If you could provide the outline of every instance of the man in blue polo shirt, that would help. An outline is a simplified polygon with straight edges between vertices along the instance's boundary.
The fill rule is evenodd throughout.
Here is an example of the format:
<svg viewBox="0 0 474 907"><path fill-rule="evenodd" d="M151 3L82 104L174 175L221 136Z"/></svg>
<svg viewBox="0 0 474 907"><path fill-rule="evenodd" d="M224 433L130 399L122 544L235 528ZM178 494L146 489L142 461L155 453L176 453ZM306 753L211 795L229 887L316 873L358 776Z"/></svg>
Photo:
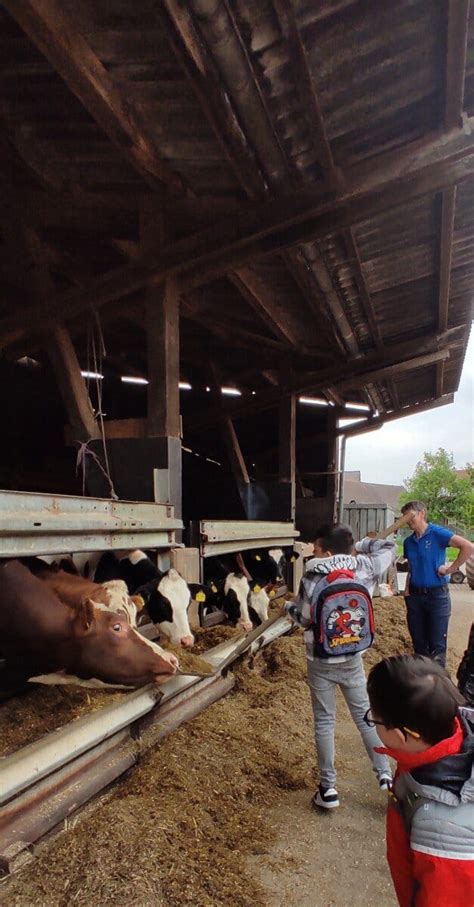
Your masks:
<svg viewBox="0 0 474 907"><path fill-rule="evenodd" d="M405 595L407 607L407 621L415 653L429 656L445 667L448 626L451 609L449 589L449 576L463 564L474 551L474 546L470 541L452 533L448 528L429 523L426 519L426 505L420 501L413 501L403 505L402 514L410 514L408 525L414 532L404 541L404 554L410 564ZM459 549L459 553L453 564L446 565L446 549L449 545Z"/></svg>

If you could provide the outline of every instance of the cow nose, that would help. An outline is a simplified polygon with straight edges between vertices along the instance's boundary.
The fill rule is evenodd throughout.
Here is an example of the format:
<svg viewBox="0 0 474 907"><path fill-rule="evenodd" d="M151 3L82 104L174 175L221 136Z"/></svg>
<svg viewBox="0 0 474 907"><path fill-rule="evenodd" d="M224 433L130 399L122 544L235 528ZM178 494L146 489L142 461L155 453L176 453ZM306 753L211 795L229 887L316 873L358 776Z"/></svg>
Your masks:
<svg viewBox="0 0 474 907"><path fill-rule="evenodd" d="M184 647L189 647L193 646L194 642L194 637L191 635L187 635L189 636L184 636L180 638L180 644Z"/></svg>
<svg viewBox="0 0 474 907"><path fill-rule="evenodd" d="M248 631L252 630L253 625L252 624L250 621L241 621L240 624L243 630Z"/></svg>

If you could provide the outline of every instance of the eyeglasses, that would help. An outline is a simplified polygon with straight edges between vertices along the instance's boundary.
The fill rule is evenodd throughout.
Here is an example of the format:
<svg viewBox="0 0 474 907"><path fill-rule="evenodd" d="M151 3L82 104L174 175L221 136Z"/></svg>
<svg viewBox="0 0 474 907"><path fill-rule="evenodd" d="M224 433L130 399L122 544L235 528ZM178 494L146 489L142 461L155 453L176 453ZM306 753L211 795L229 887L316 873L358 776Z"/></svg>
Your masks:
<svg viewBox="0 0 474 907"><path fill-rule="evenodd" d="M370 707L366 712L363 717L364 722L370 727L374 727L379 725L384 726L389 730L393 729L393 726L387 724L383 721L375 719L373 716L372 710ZM420 734L404 726L399 730L402 730L406 736L407 734L416 739L420 739Z"/></svg>
<svg viewBox="0 0 474 907"><path fill-rule="evenodd" d="M380 720L375 719L373 716L372 710L370 707L366 712L363 717L364 722L366 723L368 727L374 727L378 725L386 726L384 722Z"/></svg>

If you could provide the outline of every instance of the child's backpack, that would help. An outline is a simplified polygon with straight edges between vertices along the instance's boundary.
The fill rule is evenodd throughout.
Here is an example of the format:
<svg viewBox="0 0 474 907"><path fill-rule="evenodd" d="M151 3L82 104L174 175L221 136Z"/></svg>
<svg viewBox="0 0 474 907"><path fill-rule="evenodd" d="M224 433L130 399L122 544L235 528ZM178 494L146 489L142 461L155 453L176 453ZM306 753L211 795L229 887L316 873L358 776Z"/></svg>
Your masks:
<svg viewBox="0 0 474 907"><path fill-rule="evenodd" d="M374 638L374 615L371 597L366 587L355 581L353 571L346 569L336 569L325 577L318 586L316 599L311 605L311 617L314 636L314 657L327 658L345 655L351 655L363 651L372 645Z"/></svg>

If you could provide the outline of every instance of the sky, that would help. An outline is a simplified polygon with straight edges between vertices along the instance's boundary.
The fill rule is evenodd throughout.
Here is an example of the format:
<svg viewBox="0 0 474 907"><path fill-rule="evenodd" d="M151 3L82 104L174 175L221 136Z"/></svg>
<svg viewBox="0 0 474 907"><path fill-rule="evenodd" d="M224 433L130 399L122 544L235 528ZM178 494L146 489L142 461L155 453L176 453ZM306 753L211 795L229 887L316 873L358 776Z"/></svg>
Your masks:
<svg viewBox="0 0 474 907"><path fill-rule="evenodd" d="M440 447L453 454L456 467L463 468L467 462L474 462L474 331L473 327L467 350L460 385L452 404L388 423L379 430L347 439L345 470L361 470L361 481L391 484L401 484L412 475L417 464L423 457L425 451L435 452Z"/></svg>

